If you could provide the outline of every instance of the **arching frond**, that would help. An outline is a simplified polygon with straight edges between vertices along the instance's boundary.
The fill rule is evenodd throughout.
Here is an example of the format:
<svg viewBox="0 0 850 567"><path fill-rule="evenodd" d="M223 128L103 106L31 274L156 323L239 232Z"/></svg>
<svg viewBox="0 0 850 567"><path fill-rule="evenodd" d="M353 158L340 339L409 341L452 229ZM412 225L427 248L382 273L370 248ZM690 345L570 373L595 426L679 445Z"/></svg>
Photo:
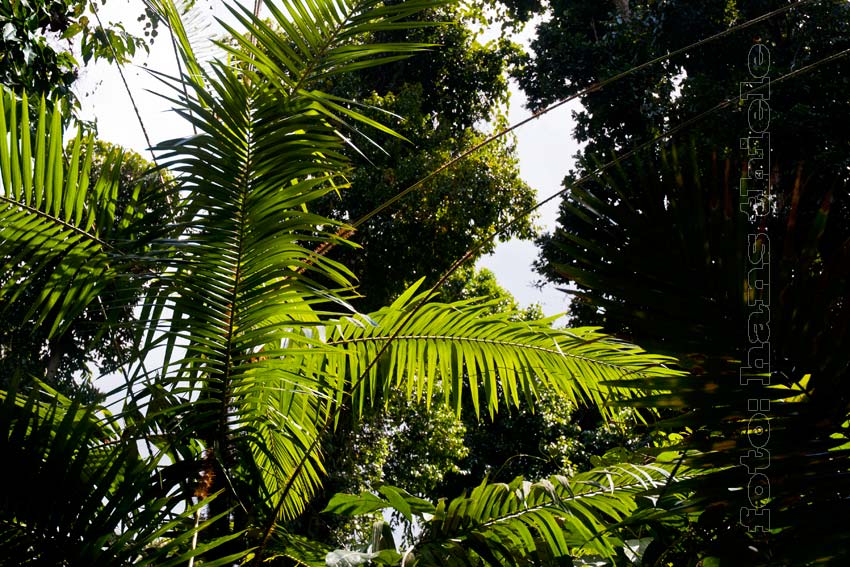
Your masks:
<svg viewBox="0 0 850 567"><path fill-rule="evenodd" d="M127 199L124 210L117 210L118 196L117 173L121 160L120 154L114 153L106 159L100 179L90 179L93 143L91 137L79 132L70 147L70 156L63 153L63 126L59 110L48 111L44 98L38 106L36 124L30 124L31 109L26 94L19 96L3 88L0 96L0 225L0 314L21 296L22 292L37 289L37 293L29 293L36 300L27 308L34 323L47 325L51 335L60 335L107 284L130 274L121 268L128 266L130 256L140 245L121 236L139 217L134 196Z"/></svg>
<svg viewBox="0 0 850 567"><path fill-rule="evenodd" d="M90 152L79 136L64 164L60 118L42 107L33 136L26 105L3 93L0 123L2 298L14 297L16 288L48 280L33 312L57 333L111 280L132 275L139 245L159 267L148 275L140 318L146 327L142 354L162 346L163 363L154 373L140 365L139 380L126 386L125 432L144 430L155 455L140 458L134 441L109 428L119 422L58 400L42 408L36 392L26 398L9 395L0 410L0 444L21 463L21 483L32 488L8 497L1 543L26 555L34 547L53 553L45 534L56 527L74 557L112 565L150 555L163 565L177 564L204 549L189 550L192 514L205 505L211 533L209 547L234 536L236 525L272 525L301 513L319 484L322 471L320 435L349 397L358 409L399 384L412 396L428 398L438 385L449 405L458 409L466 396L493 413L501 399L510 404L532 403L541 383L567 393L572 399L606 407L608 385L637 377L660 380L677 376L666 364L672 362L592 329L553 330L550 321L516 322L508 314L481 316L482 303L423 303L414 286L391 306L371 315L340 316L355 277L345 266L316 252L318 246L346 242L337 235L346 225L309 212L313 200L345 187L349 163L342 150L350 135L366 128L395 134L357 110L358 102L333 97L322 90L341 74L403 57L427 47L421 44L361 44L359 37L421 25L408 17L438 1L283 0L280 6L268 6L277 31L247 10L232 9L243 32L233 31L237 46L227 45L234 61L200 66L170 1L164 0L160 11L174 30L187 67L173 95L176 113L194 125L195 135L162 143L157 150L177 177L180 217L162 230L170 237L144 243L113 236L115 226L139 220L133 206L117 212L116 182L110 172L96 183L89 182ZM558 478L535 484L484 485L471 495L433 508L388 488L381 494L404 515L434 509L421 557L450 561L518 562L524 557L562 557L611 547L603 528L633 510L636 491L658 483L663 471L625 467L568 480ZM219 496L177 513L178 492L202 470ZM35 510L28 510L22 499L56 478L77 492L47 496ZM168 463L180 480L168 485L153 463ZM232 555L205 561L210 566L234 561ZM398 559L379 550L372 560Z"/></svg>
<svg viewBox="0 0 850 567"><path fill-rule="evenodd" d="M674 359L646 353L640 348L589 328L559 330L551 327L554 318L532 321L516 321L511 313L481 314L486 303L470 301L419 304L426 296L415 296L417 286L413 286L390 306L368 316L358 315L341 319L324 329L325 342L335 350L304 353L304 370L308 375L324 376L330 383L339 404L349 392L357 407L386 394L393 387L400 387L411 396L430 400L435 387L443 392L446 402L459 410L464 396L470 396L475 409L486 405L492 417L501 399L508 405L533 404L538 390L545 385L565 393L574 401L592 404L604 409L609 396L605 382L649 376L676 376L678 372L667 367ZM386 345L377 364L373 363Z"/></svg>
<svg viewBox="0 0 850 567"><path fill-rule="evenodd" d="M304 329L318 326L329 308L353 287L353 275L346 267L314 251L320 244L344 243L336 234L343 224L308 212L311 201L345 186L349 161L341 152L346 137L340 132L357 128L358 123L390 131L354 110L354 106L322 92L326 77L418 51L420 45L361 45L357 39L365 33L411 26L404 18L434 3L416 0L383 7L377 2L326 1L306 3L284 2L282 7L267 6L283 34L273 30L250 12L232 8L245 32L232 31L240 47L231 47L234 63L214 62L209 71L194 64L173 98L178 113L195 126L195 136L161 143L162 159L177 176L186 199L181 238L167 243L173 265L150 290L145 315L163 326L152 325L146 344L151 348L164 345L163 382L169 392L171 410L181 414L182 436L201 440L217 462L218 474L236 494L244 480L247 493L259 491L267 497L245 496L256 506L278 510L288 519L299 513L317 485L322 469L316 441L322 422L320 412L327 383L301 373L293 343L306 344L314 352L334 349L320 340L305 340ZM193 61L189 43L180 40L187 64ZM237 475L238 456L249 458L250 464ZM176 10L162 9L165 18L177 19Z"/></svg>
<svg viewBox="0 0 850 567"><path fill-rule="evenodd" d="M144 225L148 202L155 191L142 192L140 183L119 189L123 157L119 149L102 156L95 146L92 136L81 127L67 147L63 148L65 133L58 103L51 112L44 98L33 109L25 93L19 95L3 89L0 93L0 245L0 317L7 317L8 310L17 311L20 325L37 325L46 328L50 339L62 336L86 308L98 300L97 309L107 312L141 286L144 277L155 270L156 259L149 254L149 240L159 232L156 226ZM156 188L157 199L164 189ZM100 173L95 177L95 162Z"/></svg>

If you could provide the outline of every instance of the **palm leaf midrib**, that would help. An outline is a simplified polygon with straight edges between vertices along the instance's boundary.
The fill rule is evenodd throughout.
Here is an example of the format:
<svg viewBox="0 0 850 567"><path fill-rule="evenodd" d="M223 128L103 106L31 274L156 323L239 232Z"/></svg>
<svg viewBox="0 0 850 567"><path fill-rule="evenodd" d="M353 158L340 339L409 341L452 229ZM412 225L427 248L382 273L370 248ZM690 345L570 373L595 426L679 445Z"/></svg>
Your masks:
<svg viewBox="0 0 850 567"><path fill-rule="evenodd" d="M565 497L559 496L559 500L563 502L571 502L589 499L599 496L609 495L613 497L617 496L621 493L641 489L647 489L647 485L651 485L658 486L659 480L648 480L646 481L636 481L632 483L615 485L612 489L603 489L575 494ZM503 515L494 517L482 523L472 526L472 531L507 521L520 516L525 513L538 510L549 509L565 512L565 510L557 505L555 501L550 499L549 501L525 507L520 510ZM680 476L675 480L688 480L696 477L697 475Z"/></svg>
<svg viewBox="0 0 850 567"><path fill-rule="evenodd" d="M52 224L60 226L63 229L77 234L90 241L118 254L123 254L121 251L115 248L109 243L103 240L96 234L83 229L71 223L49 213L32 206L0 194L0 201L6 204L11 208L17 208L25 210L29 214L42 218L48 221Z"/></svg>
<svg viewBox="0 0 850 567"><path fill-rule="evenodd" d="M237 329L236 323L239 297L242 279L242 264L245 251L245 241L247 224L246 219L246 207L251 190L252 154L251 131L251 122L249 118L245 124L245 152L244 157L241 161L241 175L238 181L239 193L239 200L236 212L237 233L234 238L235 242L236 254L233 260L234 268L230 293L229 309L224 313L226 333L224 345L225 358L222 379L222 398L220 406L218 440L222 447L226 446L229 435L228 421L230 410L230 386L234 363L234 346Z"/></svg>

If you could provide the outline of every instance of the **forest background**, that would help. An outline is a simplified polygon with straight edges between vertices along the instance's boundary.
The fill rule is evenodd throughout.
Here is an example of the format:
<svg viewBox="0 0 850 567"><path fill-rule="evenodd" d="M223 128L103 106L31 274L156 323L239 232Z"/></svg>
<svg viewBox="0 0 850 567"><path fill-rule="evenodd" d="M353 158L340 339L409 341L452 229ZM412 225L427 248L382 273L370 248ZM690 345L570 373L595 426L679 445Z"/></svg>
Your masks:
<svg viewBox="0 0 850 567"><path fill-rule="evenodd" d="M752 70L743 54L751 44L770 44L776 73L810 71L804 91L779 89L774 123L777 189L771 247L781 246L781 314L771 342L778 385L806 393L829 418L810 425L817 431L830 431L838 451L844 426L843 403L834 386L847 369L840 354L845 335L846 223L847 142L846 137L846 61L824 70L818 68L847 45L846 3L823 2L783 15L711 52L695 49L584 98L584 112L577 107L575 138L587 144L571 172L565 158L571 151L554 150L558 158L533 169L551 171L560 163L570 182L670 127L723 101ZM544 278L579 288L571 307L574 322L599 324L654 351L675 356L695 376L729 376L728 361L744 359L739 352L747 311L717 309L736 302L727 261L739 255L728 186L737 168L727 133L742 133L740 107L688 129L687 135L658 154L645 154L574 189L558 210L559 218L538 241L543 250L536 267ZM421 67L396 64L389 72L365 73L348 83L330 86L406 116L400 131L418 141L419 156L389 143L390 160L366 150L373 167L359 166L352 186L381 188L372 195L361 192L348 201L323 201L323 214L351 220L483 137L482 129L507 124L493 103L506 101L505 72L513 72L535 111L561 99L574 87L587 86L649 60L790 3L713 3L686 7L678 3L567 2L550 5L551 13L534 21L533 59L504 42L474 48L470 31L435 32L446 51ZM507 451L475 461L501 424L481 426L468 415L462 425L445 416L439 438L423 421L420 435L450 440L464 430L466 445L435 456L430 478L404 478L422 463L404 463L404 454L428 454L424 438L376 441L399 428L376 414L362 431L339 429L338 450L342 456L356 447L383 447L384 455L366 454L362 462L384 465L347 485L328 487L350 491L389 479L421 494L435 491L447 476L500 472L515 455L516 472L537 477L573 467L583 470L601 463L610 448L634 449L655 441L591 412L556 421L577 409L555 398L535 417L520 412L503 423ZM434 181L434 194L462 201L446 212L434 199L408 203L409 219L398 213L361 231L368 254L347 258L367 293L359 306L368 310L390 300L419 277L434 278L478 239L507 224L508 215L528 208L534 200L529 187L519 179L511 142L501 142L463 164L458 172ZM496 312L513 304L489 276L466 273L445 288L446 300L484 294L500 299ZM519 27L547 7L520 2L497 6L499 25ZM84 358L92 352L52 343L48 350L48 376L71 375L55 352ZM723 432L705 431L701 442L694 416L684 430L689 443L712 448ZM686 553L723 537L703 534L701 543L687 543L689 530L665 551ZM135 123L127 110L105 121L97 104L98 119L125 132ZM688 225L692 219L720 229L716 239L707 239ZM423 416L419 407L389 418L406 425ZM707 192L705 202L680 192L686 181ZM532 225L521 221L510 228L513 235L532 237ZM115 80L104 81L93 89L114 98ZM392 282L374 275L387 268L406 275ZM706 401L678 400L666 408L702 407ZM467 195L453 195L459 178L470 188ZM348 482L353 463L336 463ZM762 286L746 278L745 296ZM531 435L512 421L530 419ZM92 52L108 60L117 54L111 49ZM5 27L4 41L14 43L13 28ZM408 258L413 242L425 253ZM540 441L522 451L521 439ZM482 13L465 15L481 25ZM474 440L478 426L486 440ZM638 192L627 188L640 179ZM791 407L784 416L798 419ZM712 530L730 528L721 521ZM634 388L651 390L651 382ZM203 31L203 16L194 25Z"/></svg>

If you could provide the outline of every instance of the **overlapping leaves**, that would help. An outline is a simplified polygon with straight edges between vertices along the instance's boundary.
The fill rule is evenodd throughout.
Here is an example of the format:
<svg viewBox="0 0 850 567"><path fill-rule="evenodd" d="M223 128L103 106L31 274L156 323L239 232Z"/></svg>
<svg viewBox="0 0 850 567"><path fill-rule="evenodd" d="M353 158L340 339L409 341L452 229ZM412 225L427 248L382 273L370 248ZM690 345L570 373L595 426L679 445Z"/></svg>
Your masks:
<svg viewBox="0 0 850 567"><path fill-rule="evenodd" d="M594 308L603 308L608 326L630 332L643 345L657 340L655 348L676 355L693 372L689 375L620 381L616 386L633 392L629 405L677 410L658 427L686 432L678 449L687 449L687 464L711 472L694 485L693 506L718 526L714 552L727 558L747 552L749 564L805 564L809 562L846 563L847 540L823 521L845 505L848 489L846 435L847 324L848 248L846 219L833 202L832 187L809 180L804 167L772 186L774 209L756 216L736 190L740 168L732 161L707 169L700 166L718 158L677 147L661 152L659 161L628 164L634 175L607 175L591 190L573 190L562 206L563 228L556 239L570 261L551 267L581 286L579 294ZM760 537L766 530L774 535L769 540ZM813 543L805 546L796 545L802 539Z"/></svg>
<svg viewBox="0 0 850 567"><path fill-rule="evenodd" d="M4 392L0 404L0 448L10 464L4 476L14 489L5 491L0 501L0 546L3 565L131 565L142 561L159 565L177 565L213 548L234 536L193 547L191 542L197 531L205 529L212 521L206 521L193 528L192 519L196 511L209 504L210 498L188 508L179 508L184 501L182 495L159 483L153 462L141 457L135 445L121 441L121 430L107 412L82 407L63 398L56 392L34 390L25 395Z"/></svg>
<svg viewBox="0 0 850 567"><path fill-rule="evenodd" d="M196 135L162 144L163 159L178 176L187 197L182 237L173 243L174 267L151 292L148 315L158 322L171 320L149 336L148 347L165 346L165 372L174 411L182 412L183 438L195 436L211 449L221 476L235 476L236 455L253 455L256 474L243 489L270 496L254 503L280 510L288 518L298 513L317 485L322 466L314 446L320 426L318 381L299 373L292 342L305 343L302 329L318 325L322 313L337 303L354 278L344 266L313 251L319 244L341 242L336 234L341 224L309 212L309 204L318 197L344 187L348 162L340 150L360 123L378 126L355 109L357 104L322 93L322 82L328 76L411 54L424 47L416 44L360 45L356 39L368 32L412 26L404 18L432 4L418 0L385 7L378 2L283 2L281 6L268 5L277 29L247 11L232 9L244 32L229 29L240 48L230 47L232 63L214 62L206 69L197 64L188 39L180 41L189 74L181 79L174 100L179 113L195 127ZM172 6L163 3L161 14L181 38L181 25ZM328 348L319 341L311 342L312 349Z"/></svg>
<svg viewBox="0 0 850 567"><path fill-rule="evenodd" d="M25 289L39 288L34 302L26 307L35 324L48 326L51 336L60 335L109 283L129 275L130 256L138 251L139 242L130 242L127 237L140 217L135 195L125 200L124 210L118 210L117 173L121 158L116 152L108 157L98 179L90 179L93 154L91 137L80 132L70 146L69 155L64 154L62 121L59 111L48 112L44 98L38 106L36 124L30 122L31 109L25 94L19 98L4 88L0 94L0 165L2 169L2 191L0 197L0 291L4 307L11 307Z"/></svg>
<svg viewBox="0 0 850 567"><path fill-rule="evenodd" d="M389 388L400 387L410 397L431 399L435 388L443 393L446 404L459 410L465 396L469 396L476 411L486 406L492 418L501 397L506 405L533 404L540 388L549 387L566 393L574 402L595 405L605 410L608 394L602 382L642 376L670 376L678 374L667 366L673 359L647 353L639 348L589 328L561 330L552 328L553 318L520 323L511 312L482 315L487 303L469 300L446 304L425 301L428 294L417 294L417 283L390 306L367 316L357 315L340 319L334 324L319 329L332 351L321 351L315 356L305 355L305 373L332 381L331 390L338 392L337 403L343 403L343 394L349 392L359 411L368 400L387 399Z"/></svg>
<svg viewBox="0 0 850 567"><path fill-rule="evenodd" d="M412 547L403 553L374 546L369 552L377 564L430 565L570 565L573 558L590 557L612 559L625 545L621 523L641 509L650 514L661 496L669 500L672 495L663 493L671 477L668 468L657 465L624 464L594 470L568 478L557 475L534 483L518 478L509 483L483 483L470 493L448 501L442 499L436 505L412 496L397 488L384 486L378 488L378 494L335 495L325 512L347 515L362 515L385 509L397 511L409 520L415 515L419 520L422 533Z"/></svg>
<svg viewBox="0 0 850 567"><path fill-rule="evenodd" d="M358 409L402 383L410 396L428 396L438 386L457 409L466 395L493 413L499 401L532 403L542 382L566 392L574 399L601 406L608 400L601 383L639 376L669 377L668 361L590 329L552 330L550 320L528 323L512 322L507 314L481 317L481 303L430 304L412 288L391 306L371 315L340 316L354 278L346 267L314 251L322 244L344 243L337 233L346 226L309 212L312 200L345 187L348 162L340 150L365 126L393 134L357 110L358 102L343 100L320 90L334 76L422 51L422 44L359 44L360 36L420 25L407 18L435 3L421 0L400 3L284 0L280 7L268 6L277 30L246 10L232 10L245 33L232 32L238 47L227 45L234 61L198 65L173 5L162 2L160 13L177 37L188 74L177 79L173 99L178 114L191 123L196 134L159 145L160 155L178 177L180 216L160 232L171 236L144 244L149 257L157 260L140 313L145 326L137 380L127 385L124 425L149 439L152 463L138 457L134 443L112 436L117 452L101 462L88 446L101 433L99 421L53 419L20 427L27 417L13 417L14 445L25 452L24 436L31 434L62 441L67 450L45 445L25 458L63 460L82 470L90 464L106 478L80 489L97 494L80 505L100 518L99 506L121 506L105 518L139 517L120 542L139 537L138 551L160 537L182 547L192 530L171 534L186 517L171 521L172 500L139 501L132 483L147 483L156 465L181 478L176 484L190 491L201 471L219 496L208 505L212 533L238 533L237 528L295 518L318 486L321 474L320 434L350 399ZM2 221L3 296L13 296L15 287L32 285L35 273L47 273L49 280L33 312L57 332L96 296L104 282L134 273L131 250L143 243L105 239L115 224L137 219L132 207L118 215L113 177L91 184L88 179L90 154L79 137L65 166L61 150L61 120L42 109L32 144L26 104L14 102L2 116L0 147L3 180ZM594 511L563 502L579 488L571 481L558 484L483 486L467 504L435 510L435 537L443 537L458 526L471 530L462 553L475 553L484 560L517 558L533 553L564 554L573 543L551 522L567 522L564 510L581 519L569 528L585 540L601 526L594 513L618 521L631 504L609 502L601 492ZM98 524L85 539L98 545L114 536L111 525ZM165 356L160 369L150 369L140 360L158 346ZM459 551L439 546L430 548L434 558L459 557ZM388 500L409 513L414 509L395 491ZM166 488L156 498L173 498Z"/></svg>

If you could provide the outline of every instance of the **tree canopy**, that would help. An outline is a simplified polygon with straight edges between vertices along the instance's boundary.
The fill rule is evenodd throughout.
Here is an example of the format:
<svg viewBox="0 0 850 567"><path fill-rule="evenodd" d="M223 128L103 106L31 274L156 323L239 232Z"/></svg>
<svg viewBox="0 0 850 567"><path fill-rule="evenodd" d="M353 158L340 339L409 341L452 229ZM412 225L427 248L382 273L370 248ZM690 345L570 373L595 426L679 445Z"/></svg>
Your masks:
<svg viewBox="0 0 850 567"><path fill-rule="evenodd" d="M463 14L458 6L446 4L417 16L422 24L457 21L457 26L426 25L403 31L394 30L368 38L374 42L410 41L434 45L427 56L397 61L378 67L371 67L329 85L333 92L371 106L368 116L389 122L402 137L381 142L380 146L361 142L351 156L357 165L348 191L326 196L317 205L322 214L353 223L442 166L446 162L482 141L490 131L504 127L508 94L506 78L507 64L517 53L517 47L506 42L479 44L469 22L474 14ZM531 220L520 215L534 203L534 191L520 179L513 141L509 138L490 144L453 167L433 177L387 209L360 224L352 239L364 248L357 250L336 249L330 256L340 259L357 274L360 292L365 296L358 305L371 309L390 301L422 276L432 283L457 259L482 240L486 243L470 261L493 250L495 242L488 238L516 216L521 217L501 238L534 236ZM370 137L378 133L368 129Z"/></svg>
<svg viewBox="0 0 850 567"><path fill-rule="evenodd" d="M266 17L234 4L221 58L200 62L184 22L185 6L153 0L146 9L171 35L182 74L159 77L178 116L194 127L191 135L157 143L155 151L168 176L130 154L98 144L88 126L75 121L60 87L55 105L29 77L0 90L0 318L13 322L0 344L0 444L12 462L0 508L0 563L14 565L441 565L844 565L850 536L835 527L846 507L848 259L846 99L846 2L505 2L500 8L518 23L544 11L529 56L504 40L479 46L469 28L449 22L469 15L438 0L278 0L265 3ZM575 287L574 321L605 326L558 328L534 309L520 310L489 273L457 268L467 249L486 250L504 219L531 202L506 141L431 177L445 159L483 139L486 119L499 127L508 61L535 109L585 88L577 136L586 142L567 184L557 231L542 238L541 274ZM68 386L85 363L101 359L123 379L104 399ZM27 41L40 42L51 27L41 12ZM69 11L85 35L82 11L58 3L50 18ZM421 178L428 182L396 203L389 200ZM385 202L394 206L359 221ZM327 537L335 525L348 537ZM820 90L798 87L807 78ZM515 233L532 234L529 221Z"/></svg>
<svg viewBox="0 0 850 567"><path fill-rule="evenodd" d="M46 95L50 101L55 97L72 106L78 105L73 87L82 66L99 59L120 64L127 63L138 50L146 49L157 33L157 20L150 9L143 10L138 20L147 20L145 27L145 39L129 34L122 23L109 22L106 26L100 21L97 2L85 0L33 0L19 1L7 0L0 4L0 47L4 55L0 58L0 83L14 90Z"/></svg>
<svg viewBox="0 0 850 567"><path fill-rule="evenodd" d="M694 557L748 557L747 563L806 564L842 554L843 543L795 549L793 541L814 541L833 530L816 520L808 522L799 515L834 509L846 489L838 483L823 491L814 488L815 479L839 474L847 411L845 402L847 291L848 187L845 86L850 75L847 58L831 58L848 47L848 5L843 2L629 2L624 12L621 3L568 2L552 4L551 18L539 24L531 55L517 76L535 109L639 64L727 30L721 38L677 54L582 97L584 111L578 115L577 139L587 142L567 179L557 228L540 239L539 272L552 281L576 285L572 307L576 321L599 324L657 351L676 356L692 375L686 379L632 385L646 395L638 404L675 411L657 427L689 432L681 446L693 451L688 463L723 471L699 482L697 498L705 528L688 528L656 539L644 560L691 564ZM711 112L670 139L663 139L632 156L619 158L638 146L728 100L736 102ZM765 417L770 443L754 440L753 420ZM770 16L737 32L735 27L766 14ZM789 389L806 395L788 399Z"/></svg>
<svg viewBox="0 0 850 567"><path fill-rule="evenodd" d="M115 391L112 408L70 400L39 380L3 391L1 439L15 459L11 483L30 489L7 492L2 502L2 544L5 560L18 564L174 564L190 561L216 566L240 561L304 564L321 545L289 532L286 523L299 517L323 481L323 433L335 428L344 410L357 417L396 387L412 399L493 415L501 405L533 404L544 385L607 414L607 383L635 376L673 376L670 360L590 328L552 329L550 320L523 320L512 312L496 312L486 299L440 302L426 284L415 282L388 305L368 313L351 310L354 274L345 264L318 252L331 243L345 246L346 223L314 212L313 204L334 192L347 190L352 167L345 143L369 127L395 134L359 111L361 103L323 90L329 79L420 53L432 46L422 42L371 41L387 32L422 27L413 15L434 7L433 1L415 0L394 4L329 1L305 5L295 1L268 5L277 30L247 10L233 8L243 32L224 45L230 56L205 66L197 61L177 10L169 1L153 6L173 34L187 74L173 79L175 107L196 129L195 135L159 143L160 158L176 176L170 196L175 215L152 227L138 182L128 200L118 190L121 163L117 156L94 175L92 135L80 132L65 156L62 105L50 108L45 100L4 89L0 111L0 257L3 263L2 306L31 289L29 311L49 340L68 331L85 308L103 301L105 311L124 304L105 293L113 285L133 284L142 294L137 316L127 323L134 342L123 385ZM591 522L569 523L570 537L549 529L569 514L552 506L562 491L528 494L541 509L519 533L525 543L484 558L539 556L567 560L594 539L590 532L633 508L632 485L616 483L615 507L602 497ZM51 477L74 491L40 491L40 506L32 506L31 493ZM382 490L403 513L412 501L396 488ZM422 546L423 561L439 563L444 552ZM331 550L318 561L331 562L344 553ZM452 530L434 532L449 545ZM156 350L162 361L153 366L147 355ZM146 233L121 232L146 226Z"/></svg>

